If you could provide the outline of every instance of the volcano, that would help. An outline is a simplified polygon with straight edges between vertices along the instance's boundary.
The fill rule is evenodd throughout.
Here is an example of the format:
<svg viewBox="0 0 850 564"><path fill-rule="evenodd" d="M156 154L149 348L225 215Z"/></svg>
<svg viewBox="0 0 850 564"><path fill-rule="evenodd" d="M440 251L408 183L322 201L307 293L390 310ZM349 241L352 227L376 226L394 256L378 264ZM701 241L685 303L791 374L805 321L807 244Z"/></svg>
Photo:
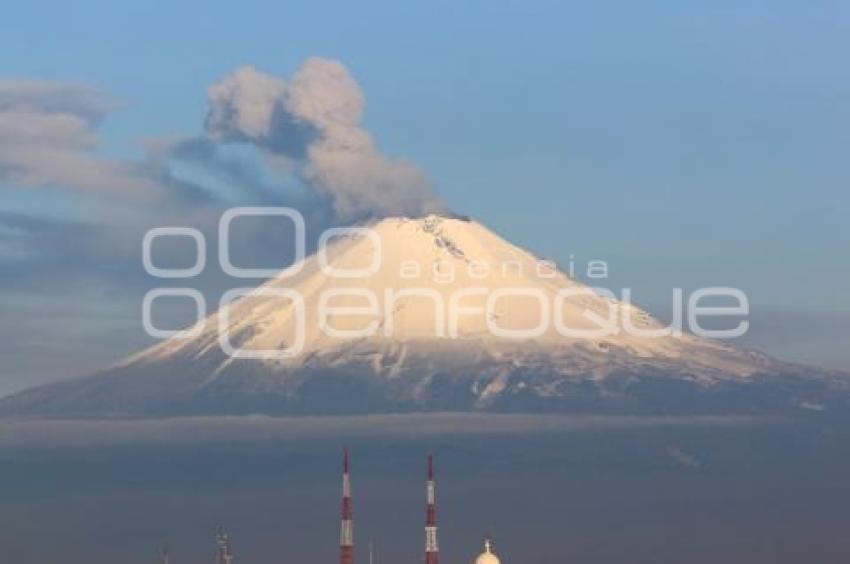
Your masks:
<svg viewBox="0 0 850 564"><path fill-rule="evenodd" d="M321 414L426 411L473 411L680 414L846 410L849 380L837 374L780 362L759 353L668 328L637 306L594 291L543 260L506 241L476 221L428 215L423 218L388 218L331 238L327 246L254 289L249 290L185 332L138 353L97 374L27 390L0 401L0 415L52 417L149 417L212 414ZM632 330L604 331L605 319L627 320Z"/></svg>

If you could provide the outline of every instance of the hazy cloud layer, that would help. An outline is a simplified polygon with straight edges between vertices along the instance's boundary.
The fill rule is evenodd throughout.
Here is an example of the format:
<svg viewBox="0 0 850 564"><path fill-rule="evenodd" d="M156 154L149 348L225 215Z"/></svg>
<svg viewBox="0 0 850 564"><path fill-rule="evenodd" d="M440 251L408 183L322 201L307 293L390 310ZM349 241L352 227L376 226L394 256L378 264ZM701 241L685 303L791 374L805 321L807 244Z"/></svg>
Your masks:
<svg viewBox="0 0 850 564"><path fill-rule="evenodd" d="M207 132L216 139L251 142L273 154L291 159L302 181L318 194L330 198L335 211L343 221L370 216L401 215L419 215L443 209L422 171L406 161L392 159L380 153L369 134L361 125L366 100L359 86L340 62L312 57L297 71L289 82L260 72L251 67L240 68L210 88L208 94L210 109L206 122Z"/></svg>
<svg viewBox="0 0 850 564"><path fill-rule="evenodd" d="M690 416L684 417L640 416L595 416L461 413L398 414L315 417L225 416L124 421L120 420L0 420L0 447L8 449L16 447L87 446L104 446L112 444L165 445L195 445L228 443L246 445L279 441L352 439L370 437L422 438L522 434L547 432L556 433L614 429L764 426L782 422L776 418L752 416Z"/></svg>

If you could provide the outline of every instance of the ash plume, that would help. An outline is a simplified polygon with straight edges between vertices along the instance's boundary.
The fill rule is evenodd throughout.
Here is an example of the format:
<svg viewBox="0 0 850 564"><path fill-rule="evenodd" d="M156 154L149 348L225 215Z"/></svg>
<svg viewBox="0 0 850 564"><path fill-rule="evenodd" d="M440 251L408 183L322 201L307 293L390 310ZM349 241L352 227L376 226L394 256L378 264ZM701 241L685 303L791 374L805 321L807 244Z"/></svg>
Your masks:
<svg viewBox="0 0 850 564"><path fill-rule="evenodd" d="M238 69L209 88L208 97L210 106L205 125L207 133L216 140L252 143L293 169L305 185L320 196L329 199L336 214L343 220L392 215L419 215L444 211L444 206L436 196L423 171L405 160L390 158L379 151L369 133L362 126L365 98L360 87L342 64L336 61L315 57L307 60L289 81L259 71L249 66Z"/></svg>

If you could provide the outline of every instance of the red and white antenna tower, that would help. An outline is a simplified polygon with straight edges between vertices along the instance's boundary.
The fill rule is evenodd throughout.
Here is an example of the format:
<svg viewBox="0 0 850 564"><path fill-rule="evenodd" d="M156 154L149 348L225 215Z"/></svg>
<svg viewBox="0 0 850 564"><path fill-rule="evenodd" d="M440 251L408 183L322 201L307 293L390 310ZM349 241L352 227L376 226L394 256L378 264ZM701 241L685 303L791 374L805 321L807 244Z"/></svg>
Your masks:
<svg viewBox="0 0 850 564"><path fill-rule="evenodd" d="M436 504L435 487L433 465L433 458L430 454L428 457L428 476L426 490L426 501L427 505L426 514L425 539L425 564L438 564L439 554L437 536L436 513Z"/></svg>
<svg viewBox="0 0 850 564"><path fill-rule="evenodd" d="M342 487L341 519L340 540L340 564L354 564L353 518L349 469L349 458L347 447L344 452Z"/></svg>

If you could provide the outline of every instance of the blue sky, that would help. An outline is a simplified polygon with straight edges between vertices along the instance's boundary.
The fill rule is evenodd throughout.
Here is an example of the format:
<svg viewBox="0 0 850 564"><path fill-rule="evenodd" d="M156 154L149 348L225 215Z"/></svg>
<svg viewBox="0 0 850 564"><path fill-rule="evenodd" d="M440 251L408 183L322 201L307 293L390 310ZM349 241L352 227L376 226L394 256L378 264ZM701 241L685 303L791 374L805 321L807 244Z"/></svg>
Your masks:
<svg viewBox="0 0 850 564"><path fill-rule="evenodd" d="M785 357L849 369L850 283L850 172L846 157L850 141L850 6L839 2L608 2L575 3L347 2L281 3L20 3L6 8L0 26L0 74L9 79L42 79L89 86L112 98L110 110L97 125L97 156L131 162L144 158L144 142L202 134L209 86L246 63L272 75L288 78L311 55L339 60L357 81L366 96L365 124L383 153L408 159L423 169L450 208L476 217L508 239L561 261L602 258L610 264L612 286L634 286L638 301L661 313L670 288L728 284L745 289L753 305L753 344ZM0 372L0 392L71 372L85 372L140 345L138 301L114 290L114 282L89 283L81 289L0 288L2 352L9 362ZM0 174L0 212L96 223L102 211L85 196L57 187L20 187ZM61 305L63 313L51 329L35 319ZM124 263L102 265L105 278ZM60 265L54 253L39 260Z"/></svg>

